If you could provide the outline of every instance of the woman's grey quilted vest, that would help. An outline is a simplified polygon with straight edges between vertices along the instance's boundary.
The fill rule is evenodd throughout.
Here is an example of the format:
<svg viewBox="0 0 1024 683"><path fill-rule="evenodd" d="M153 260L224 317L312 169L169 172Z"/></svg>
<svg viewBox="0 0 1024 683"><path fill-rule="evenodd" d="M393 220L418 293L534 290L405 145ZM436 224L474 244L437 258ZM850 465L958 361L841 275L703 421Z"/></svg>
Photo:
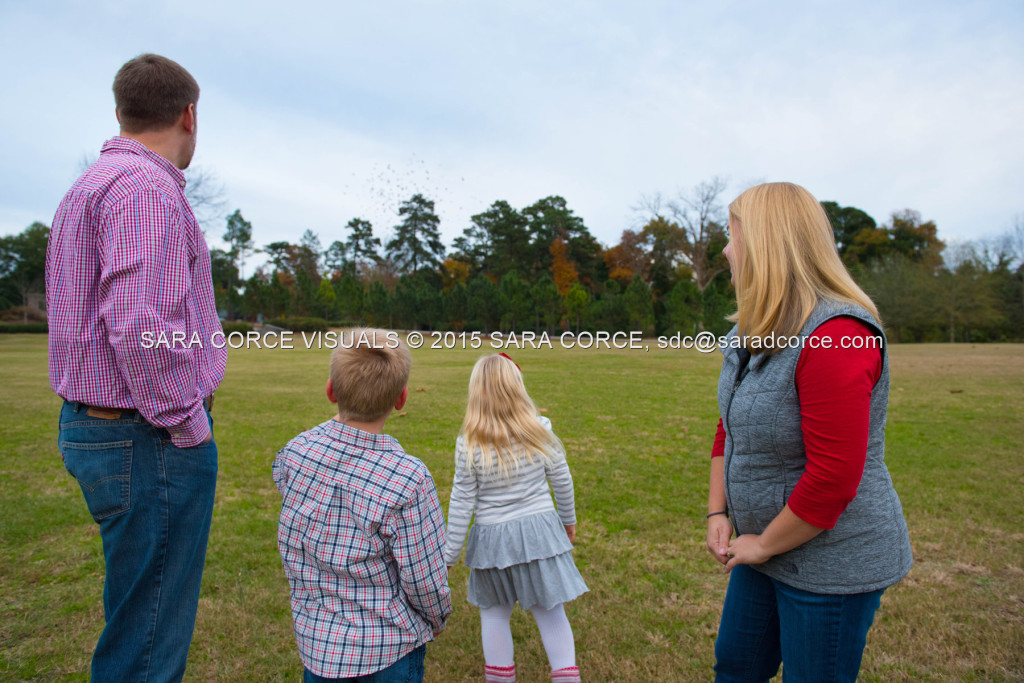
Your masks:
<svg viewBox="0 0 1024 683"><path fill-rule="evenodd" d="M760 534L780 512L804 471L806 460L801 426L800 407L795 384L795 373L801 349L786 349L770 356L759 352L744 362L745 351L726 347L718 390L718 402L726 434L724 462L725 485L729 511L737 534ZM856 496L842 514L834 529L824 531L814 539L753 568L796 588L818 593L843 594L866 592L893 585L906 575L912 564L912 553L902 507L884 462L884 433L889 387L888 355L883 342L881 375L872 392L866 465ZM808 337L824 322L839 315L858 318L885 340L873 318L861 307L830 301L820 302L800 332ZM727 335L730 342L736 334L735 328Z"/></svg>

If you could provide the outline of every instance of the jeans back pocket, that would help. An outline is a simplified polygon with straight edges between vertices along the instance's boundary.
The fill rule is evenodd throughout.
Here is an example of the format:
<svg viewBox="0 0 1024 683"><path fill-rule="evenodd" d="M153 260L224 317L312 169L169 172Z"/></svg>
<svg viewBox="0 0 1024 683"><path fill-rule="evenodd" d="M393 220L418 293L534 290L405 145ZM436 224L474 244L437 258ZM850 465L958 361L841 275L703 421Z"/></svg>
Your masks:
<svg viewBox="0 0 1024 683"><path fill-rule="evenodd" d="M79 483L91 515L98 522L130 510L130 483L132 459L132 440L106 443L80 443L62 440L59 445L66 469Z"/></svg>

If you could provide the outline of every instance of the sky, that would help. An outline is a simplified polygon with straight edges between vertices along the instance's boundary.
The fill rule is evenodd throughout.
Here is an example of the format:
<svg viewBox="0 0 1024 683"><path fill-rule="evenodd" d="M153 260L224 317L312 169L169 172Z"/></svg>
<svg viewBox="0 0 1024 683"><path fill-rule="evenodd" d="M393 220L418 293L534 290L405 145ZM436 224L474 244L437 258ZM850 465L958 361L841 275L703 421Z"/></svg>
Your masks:
<svg viewBox="0 0 1024 683"><path fill-rule="evenodd" d="M198 150L192 164L224 186L225 215L238 208L252 224L256 246L279 240L298 241L307 228L317 233L324 247L347 236L346 222L365 217L385 241L391 235L400 203L418 192L435 201L446 245L497 199L521 208L549 195L561 195L603 245L616 245L623 231L643 224L637 205L657 192L669 198L717 175L727 179L724 204L755 182L785 180L802 184L819 199L861 208L883 224L893 212L909 208L937 224L940 238L955 243L1005 233L1024 212L1024 3L1015 0L963 2L690 2L510 1L386 2L226 2L94 0L90 3L4 0L0 5L0 119L5 143L0 163L0 234L18 233L34 221L50 222L59 201L84 165L117 130L111 84L119 65L142 52L162 53L184 65L200 83ZM223 216L203 220L210 246L222 246Z"/></svg>

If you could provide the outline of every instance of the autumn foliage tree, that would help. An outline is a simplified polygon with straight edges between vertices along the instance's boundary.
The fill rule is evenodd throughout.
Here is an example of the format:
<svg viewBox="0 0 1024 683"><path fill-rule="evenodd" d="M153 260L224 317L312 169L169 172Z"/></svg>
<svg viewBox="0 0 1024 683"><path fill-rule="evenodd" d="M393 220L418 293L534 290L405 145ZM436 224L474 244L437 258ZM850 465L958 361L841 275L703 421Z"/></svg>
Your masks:
<svg viewBox="0 0 1024 683"><path fill-rule="evenodd" d="M573 263L568 259L566 243L561 237L557 237L551 243L549 250L551 257L551 270L553 280L560 295L564 297L573 285L578 282L578 273Z"/></svg>
<svg viewBox="0 0 1024 683"><path fill-rule="evenodd" d="M454 287L458 285L465 285L470 275L471 267L470 263L452 258L449 258L441 263L441 274L444 290L449 291Z"/></svg>
<svg viewBox="0 0 1024 683"><path fill-rule="evenodd" d="M919 264L927 271L935 272L943 263L941 252L946 244L938 239L936 224L932 221L923 221L920 213L909 208L892 214L891 223L888 229L894 250L902 254L914 262Z"/></svg>
<svg viewBox="0 0 1024 683"><path fill-rule="evenodd" d="M604 260L608 273L609 278L615 280L624 286L628 285L636 275L647 281L649 276L650 256L644 248L644 237L642 233L627 229L623 231L619 244L609 249L604 252Z"/></svg>

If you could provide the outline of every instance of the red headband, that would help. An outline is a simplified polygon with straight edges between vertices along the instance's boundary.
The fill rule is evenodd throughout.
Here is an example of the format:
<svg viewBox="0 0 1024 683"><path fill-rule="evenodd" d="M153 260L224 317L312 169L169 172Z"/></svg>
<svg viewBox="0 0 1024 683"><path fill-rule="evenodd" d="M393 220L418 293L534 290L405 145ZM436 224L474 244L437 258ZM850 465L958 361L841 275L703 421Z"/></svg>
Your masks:
<svg viewBox="0 0 1024 683"><path fill-rule="evenodd" d="M514 364L520 372L522 372L520 366L511 359L506 353L502 352L497 355L503 356Z"/></svg>

